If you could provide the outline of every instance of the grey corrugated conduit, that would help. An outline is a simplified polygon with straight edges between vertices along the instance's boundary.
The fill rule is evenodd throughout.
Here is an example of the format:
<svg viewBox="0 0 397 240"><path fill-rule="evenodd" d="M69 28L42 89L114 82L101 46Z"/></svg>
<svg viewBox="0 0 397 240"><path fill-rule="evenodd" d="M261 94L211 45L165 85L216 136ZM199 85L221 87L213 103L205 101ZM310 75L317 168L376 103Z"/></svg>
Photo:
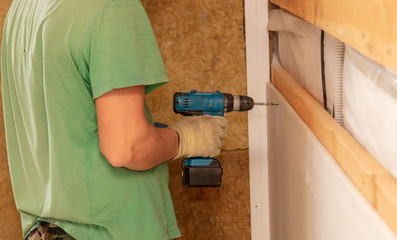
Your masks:
<svg viewBox="0 0 397 240"><path fill-rule="evenodd" d="M344 43L335 38L329 34L325 33L324 38L324 50L325 74L327 85L328 110L339 124L343 126L343 73L344 59L345 47Z"/></svg>
<svg viewBox="0 0 397 240"><path fill-rule="evenodd" d="M344 43L336 39L335 40L334 63L334 67L333 90L334 93L333 98L333 112L334 118L339 124L343 126L343 73L344 57L345 47Z"/></svg>

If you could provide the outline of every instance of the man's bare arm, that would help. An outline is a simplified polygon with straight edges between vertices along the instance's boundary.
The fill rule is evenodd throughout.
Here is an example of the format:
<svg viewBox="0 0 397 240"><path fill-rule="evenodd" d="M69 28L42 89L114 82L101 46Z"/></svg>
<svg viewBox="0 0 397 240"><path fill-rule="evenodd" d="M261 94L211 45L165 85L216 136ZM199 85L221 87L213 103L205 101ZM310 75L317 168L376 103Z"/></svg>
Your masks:
<svg viewBox="0 0 397 240"><path fill-rule="evenodd" d="M110 163L112 165L116 167L125 167L134 170L146 170L156 166L161 163L171 159L178 154L178 135L176 131L170 128L157 128L147 123L144 110L144 102L145 86L136 86L113 90L99 97L95 100L97 113L99 138L101 151Z"/></svg>

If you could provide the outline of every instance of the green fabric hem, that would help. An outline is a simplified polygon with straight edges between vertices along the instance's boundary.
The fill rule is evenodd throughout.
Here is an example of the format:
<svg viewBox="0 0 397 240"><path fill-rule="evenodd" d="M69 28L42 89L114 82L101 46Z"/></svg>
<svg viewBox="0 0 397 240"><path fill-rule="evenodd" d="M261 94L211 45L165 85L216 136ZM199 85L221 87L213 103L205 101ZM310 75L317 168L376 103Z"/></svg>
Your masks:
<svg viewBox="0 0 397 240"><path fill-rule="evenodd" d="M146 77L129 78L124 80L111 80L104 82L104 83L97 86L92 90L93 94L93 100L112 90L122 88L142 85L146 86L145 94L147 94L152 91L168 83L169 81L168 77L166 74L162 74L162 75Z"/></svg>
<svg viewBox="0 0 397 240"><path fill-rule="evenodd" d="M168 234L164 240L173 239L174 239L178 238L182 236L179 230L175 230L177 231L174 231L170 233L168 233Z"/></svg>
<svg viewBox="0 0 397 240"><path fill-rule="evenodd" d="M38 217L35 223L30 229L24 236L24 240L27 240L30 233L39 226L40 222L43 221L53 224L59 227L63 230L69 235L76 239L80 234L80 231L74 231L70 224L68 224L62 221L59 221L55 219L46 218L42 218ZM164 237L160 240L165 240L174 239L178 238L182 236L180 231L178 228L175 230L166 232ZM90 237L85 239L86 240L98 240L92 238L92 232L86 237Z"/></svg>
<svg viewBox="0 0 397 240"><path fill-rule="evenodd" d="M26 234L24 234L23 238L25 239L23 240L27 240L29 235L33 230L39 226L39 222L38 219L34 225L32 225L32 226Z"/></svg>

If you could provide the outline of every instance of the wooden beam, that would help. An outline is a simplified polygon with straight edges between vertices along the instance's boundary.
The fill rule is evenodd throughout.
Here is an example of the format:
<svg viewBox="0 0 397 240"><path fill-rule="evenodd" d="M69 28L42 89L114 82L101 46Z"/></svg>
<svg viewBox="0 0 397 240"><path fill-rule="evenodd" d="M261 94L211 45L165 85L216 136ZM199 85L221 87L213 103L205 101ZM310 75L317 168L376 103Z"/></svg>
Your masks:
<svg viewBox="0 0 397 240"><path fill-rule="evenodd" d="M383 66L385 66L397 73L397 1L358 0L356 1L334 0L313 0L309 1L301 0L270 0L271 2L317 26L354 48L366 56Z"/></svg>
<svg viewBox="0 0 397 240"><path fill-rule="evenodd" d="M384 176L376 176L376 203L375 208L383 218L389 225L396 234L397 232L397 186L396 181L391 175Z"/></svg>
<svg viewBox="0 0 397 240"><path fill-rule="evenodd" d="M283 68L279 66L271 66L271 82L286 99L302 119L309 127L334 158L354 184L369 202L374 207L393 230L397 235L397 182L357 141L325 111L321 105Z"/></svg>

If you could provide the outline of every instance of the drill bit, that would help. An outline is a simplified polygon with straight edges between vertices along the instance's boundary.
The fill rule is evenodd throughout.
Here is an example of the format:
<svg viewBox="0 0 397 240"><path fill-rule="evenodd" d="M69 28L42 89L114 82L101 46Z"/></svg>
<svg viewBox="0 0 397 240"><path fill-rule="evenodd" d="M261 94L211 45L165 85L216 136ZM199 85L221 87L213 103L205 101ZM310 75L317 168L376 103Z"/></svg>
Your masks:
<svg viewBox="0 0 397 240"><path fill-rule="evenodd" d="M254 105L261 106L272 106L277 105L279 104L268 102L255 102Z"/></svg>

